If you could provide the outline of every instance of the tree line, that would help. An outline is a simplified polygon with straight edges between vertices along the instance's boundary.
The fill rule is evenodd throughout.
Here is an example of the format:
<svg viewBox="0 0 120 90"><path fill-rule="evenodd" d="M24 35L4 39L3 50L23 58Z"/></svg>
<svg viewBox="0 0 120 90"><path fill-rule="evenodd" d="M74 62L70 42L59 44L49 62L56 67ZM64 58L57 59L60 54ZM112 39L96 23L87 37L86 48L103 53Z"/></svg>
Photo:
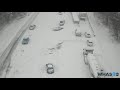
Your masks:
<svg viewBox="0 0 120 90"><path fill-rule="evenodd" d="M107 26L112 30L113 34L113 36L114 36L116 40L120 41L120 12L97 12L99 13L103 24Z"/></svg>
<svg viewBox="0 0 120 90"><path fill-rule="evenodd" d="M0 12L0 28L7 24L8 24L12 21L19 17L21 17L25 16L27 12Z"/></svg>

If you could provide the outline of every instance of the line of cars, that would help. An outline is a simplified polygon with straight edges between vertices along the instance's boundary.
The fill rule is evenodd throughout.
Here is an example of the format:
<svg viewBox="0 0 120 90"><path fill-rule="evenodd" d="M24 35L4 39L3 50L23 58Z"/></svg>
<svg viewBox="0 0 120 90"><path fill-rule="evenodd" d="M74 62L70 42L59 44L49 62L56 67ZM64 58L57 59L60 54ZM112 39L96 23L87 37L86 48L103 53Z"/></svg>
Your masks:
<svg viewBox="0 0 120 90"><path fill-rule="evenodd" d="M83 49L85 50L83 52L85 64L88 65L91 72L94 77L94 72L92 71L93 69L92 70L91 66L88 61L88 55L92 54L90 55L92 55L94 50ZM47 65L46 63L46 72L49 74L53 74L55 72L54 69L54 65L52 63L48 63ZM64 25L65 25L65 20L61 20L59 23L59 26L54 28L53 31L58 31L62 30ZM29 43L30 39L29 37L24 37L26 38L23 38L22 44L25 45L27 45ZM87 46L92 47L93 47L93 42L88 40L87 41ZM85 32L84 35L86 38L91 38L91 35L89 33ZM30 25L29 30L34 30L36 27L36 25ZM77 29L75 32L75 35L80 37L82 34L83 33L77 32ZM60 12L59 15L62 15L62 12Z"/></svg>
<svg viewBox="0 0 120 90"><path fill-rule="evenodd" d="M48 63L47 65L46 63L46 70L48 74L53 74L55 72L54 68L55 68L53 64L52 63ZM65 28L62 27L65 25L65 20L63 19L64 20L60 20L58 26L54 28L53 27L53 31L59 31ZM62 43L60 43L57 45L57 49L60 49ZM63 15L63 12L58 12L59 15Z"/></svg>
<svg viewBox="0 0 120 90"><path fill-rule="evenodd" d="M54 67L52 63L48 63L47 65L46 63L46 72L49 74L53 74L54 72ZM22 41L22 45L27 45L29 43L30 39L29 37L24 37ZM29 30L34 30L36 27L36 25L30 25Z"/></svg>
<svg viewBox="0 0 120 90"><path fill-rule="evenodd" d="M46 63L46 72L49 74L53 74L54 72L54 67L52 63L48 63L47 65ZM61 20L59 23L59 26L54 28L53 31L59 31L65 28L61 27L64 26L65 22L65 20ZM27 45L29 43L30 39L29 37L24 37L22 41L23 46L24 45ZM34 30L36 27L36 25L30 25L29 30ZM63 13L61 12L59 12L59 15L63 15Z"/></svg>
<svg viewBox="0 0 120 90"><path fill-rule="evenodd" d="M93 37L92 36L91 34L86 32L84 33L83 34L80 30L79 32L79 29L76 29L75 31L75 35L76 37L80 37L84 36L87 40L86 41L87 47L83 49L83 52L84 62L88 67L92 77L95 78L99 78L98 73L99 72L103 72L104 71L100 66L96 59L96 56L94 54L94 50L95 52L94 47L94 42L90 40L92 39L89 39ZM81 22L82 21L86 21L87 17L87 13L86 12L80 13L82 12L78 13L78 16ZM73 15L74 21L79 22L79 20L75 17L77 17L77 15L74 15L74 13L77 14L74 12ZM76 23L78 24L80 23Z"/></svg>
<svg viewBox="0 0 120 90"><path fill-rule="evenodd" d="M100 73L104 72L104 70L101 66L97 60L98 60L97 55L95 55L95 50L93 41L92 41L89 39L87 41L87 47L84 49L83 50L84 61L87 66L88 64L89 70L90 72L92 77L95 78L100 78L102 77L98 76L98 73ZM86 38L91 38L91 35L85 32L85 36Z"/></svg>
<svg viewBox="0 0 120 90"><path fill-rule="evenodd" d="M54 28L53 27L53 31L59 31L65 28L62 27L65 25L65 20L63 19L64 20L60 20L58 26ZM58 12L59 15L63 15L63 12Z"/></svg>
<svg viewBox="0 0 120 90"><path fill-rule="evenodd" d="M24 37L22 41L23 46L24 45L27 45L29 43L30 39L29 37ZM36 27L36 25L30 25L29 30L34 30Z"/></svg>
<svg viewBox="0 0 120 90"><path fill-rule="evenodd" d="M95 78L102 78L98 76L98 73L104 72L103 68L101 66L98 62L94 52L95 52L95 48L94 47L95 45L93 41L92 42L90 38L92 38L92 35L91 34L86 32L84 33L79 32L76 28L75 33L75 34L77 37L81 37L83 34L84 36L87 40L86 41L87 47L83 49L83 52L84 62L88 67L92 77ZM80 12L79 14L78 12L78 16L80 20L81 21L86 21L87 17L87 13L85 12Z"/></svg>

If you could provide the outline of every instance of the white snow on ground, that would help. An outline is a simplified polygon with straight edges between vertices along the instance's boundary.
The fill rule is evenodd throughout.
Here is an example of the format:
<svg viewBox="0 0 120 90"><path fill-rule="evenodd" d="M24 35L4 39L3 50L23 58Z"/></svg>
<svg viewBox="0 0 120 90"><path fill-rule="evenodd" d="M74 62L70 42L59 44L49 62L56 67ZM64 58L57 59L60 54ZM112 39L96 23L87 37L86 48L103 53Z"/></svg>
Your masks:
<svg viewBox="0 0 120 90"><path fill-rule="evenodd" d="M93 28L95 32L96 36L97 39L99 44L102 51L103 59L104 60L100 61L104 67L108 72L119 72L120 74L120 44L119 44L114 41L113 40L110 34L109 29L104 26L105 25L99 24L99 23L96 17L95 18L92 12L90 12L89 15L90 20Z"/></svg>
<svg viewBox="0 0 120 90"><path fill-rule="evenodd" d="M38 13L33 13L35 12L31 13L28 13L26 17L18 20L16 20L10 24L2 30L1 29L0 36L0 42L1 40L0 45L0 70L1 68L0 73L0 77L1 77L5 74L2 73L4 69L7 65L7 62L9 65L9 61L8 61L4 59L8 56L7 55L12 47L14 43L17 39L21 33L21 31L22 33L24 29L25 30L32 21L37 14ZM2 65L5 64L4 66Z"/></svg>
<svg viewBox="0 0 120 90"><path fill-rule="evenodd" d="M41 12L38 16L33 23L34 24L37 26L35 30L32 31L28 30L27 31L23 36L18 43L18 45L14 51L11 57L11 62L10 67L11 67L10 71L7 75L6 77L9 78L13 77L22 78L27 78L31 77L36 78L56 78L56 77L60 78L64 77L69 78L69 77L76 78L80 77L83 78L88 78L90 77L90 73L88 68L84 63L82 52L84 47L86 46L86 42L85 39L82 39L75 37L74 32L76 28L72 21L71 16L69 13L66 13L62 16L58 15L58 13L56 12ZM46 72L45 66L47 63L51 63L54 65L55 69L55 73L51 75L48 75ZM59 25L59 20L63 20L64 18L66 21L65 25L63 30L59 31L52 31L52 27L53 28ZM30 41L28 45L22 45L22 39L27 36L31 37L30 38ZM56 49L56 44L63 42L61 48L62 49ZM88 30L87 26L80 29L83 30ZM52 52L50 52L49 48L53 48L52 54L48 54Z"/></svg>
<svg viewBox="0 0 120 90"><path fill-rule="evenodd" d="M19 20L16 20L10 24L5 27L4 28L4 29L0 31L0 57L3 52L4 50L5 52L6 46L7 48L13 38L15 37L16 33L20 30L21 26L23 26L28 19L29 17L24 18Z"/></svg>

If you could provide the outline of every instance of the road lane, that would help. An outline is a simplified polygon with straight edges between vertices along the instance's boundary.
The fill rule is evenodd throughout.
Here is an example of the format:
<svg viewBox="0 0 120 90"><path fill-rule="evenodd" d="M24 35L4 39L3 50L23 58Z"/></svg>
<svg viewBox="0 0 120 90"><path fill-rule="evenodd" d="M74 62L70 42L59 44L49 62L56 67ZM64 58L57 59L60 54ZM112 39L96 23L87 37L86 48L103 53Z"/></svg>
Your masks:
<svg viewBox="0 0 120 90"><path fill-rule="evenodd" d="M46 78L67 77L71 77L76 78L81 77L79 78L86 77L84 78L90 77L88 68L84 63L83 57L82 55L82 51L86 44L85 40L80 39L75 37L74 32L76 28L76 27L73 23L70 15L68 12L61 16L56 12L41 12L33 23L34 24L37 26L35 30L32 31L28 30L26 32L23 36L18 43L18 44L11 57L11 62L10 66L11 68L9 72L6 77L8 78L13 77L20 77L24 78L25 77L30 78L28 77L41 78ZM51 75L48 75L46 72L45 65L48 63L53 63L53 64L55 67L55 73ZM66 22L63 30L56 32L52 30L54 27L58 26L60 20L63 20L64 18ZM22 45L22 39L25 37L30 37L30 41L28 45ZM64 42L63 43L60 49L56 49L56 45L62 42ZM52 52L48 49L50 49L53 48L52 53L54 54L49 54Z"/></svg>

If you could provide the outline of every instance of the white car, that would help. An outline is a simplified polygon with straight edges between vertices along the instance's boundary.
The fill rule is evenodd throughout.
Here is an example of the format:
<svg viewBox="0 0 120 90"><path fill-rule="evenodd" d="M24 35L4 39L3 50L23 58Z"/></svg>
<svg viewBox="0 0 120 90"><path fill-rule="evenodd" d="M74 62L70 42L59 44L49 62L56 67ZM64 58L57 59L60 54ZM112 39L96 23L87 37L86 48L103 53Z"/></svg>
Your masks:
<svg viewBox="0 0 120 90"><path fill-rule="evenodd" d="M82 35L82 33L77 31L77 29L75 30L75 34L77 37L81 37Z"/></svg>
<svg viewBox="0 0 120 90"><path fill-rule="evenodd" d="M61 27L56 27L52 29L54 30L52 31L59 31L65 28Z"/></svg>
<svg viewBox="0 0 120 90"><path fill-rule="evenodd" d="M59 25L62 26L65 24L65 20L61 20L63 21L60 21Z"/></svg>
<svg viewBox="0 0 120 90"><path fill-rule="evenodd" d="M93 47L93 42L92 42L88 40L87 41L87 46L92 47Z"/></svg>
<svg viewBox="0 0 120 90"><path fill-rule="evenodd" d="M49 74L53 74L54 73L54 69L53 64L49 63L47 64L46 65L48 75Z"/></svg>
<svg viewBox="0 0 120 90"><path fill-rule="evenodd" d="M89 33L85 32L85 37L87 38L91 38L91 35Z"/></svg>
<svg viewBox="0 0 120 90"><path fill-rule="evenodd" d="M29 30L34 30L36 27L36 25L30 25Z"/></svg>

